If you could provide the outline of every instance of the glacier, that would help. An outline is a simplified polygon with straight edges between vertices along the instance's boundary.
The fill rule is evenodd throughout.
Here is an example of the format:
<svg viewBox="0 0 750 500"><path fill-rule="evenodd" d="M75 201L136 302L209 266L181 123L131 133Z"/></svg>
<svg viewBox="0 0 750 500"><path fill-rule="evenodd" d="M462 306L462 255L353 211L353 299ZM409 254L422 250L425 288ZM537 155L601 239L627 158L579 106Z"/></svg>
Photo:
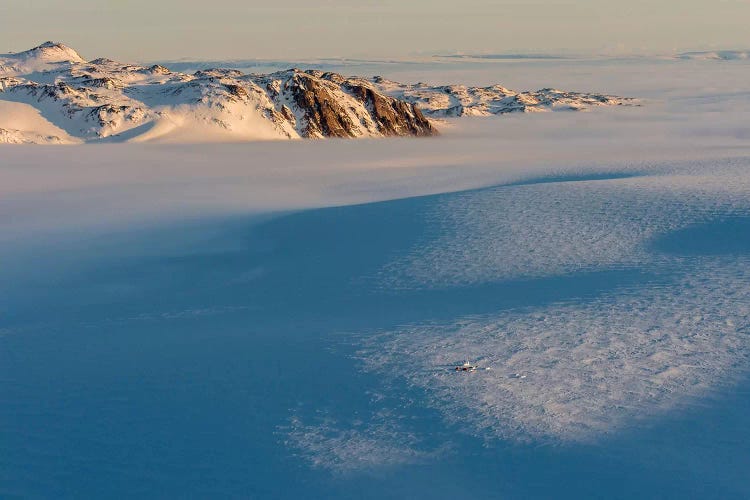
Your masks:
<svg viewBox="0 0 750 500"><path fill-rule="evenodd" d="M737 59L717 73L715 60L462 60L452 62L378 66L368 73L390 81L423 81L481 89L501 80L516 88L545 88L551 81L582 90L602 88L643 101L644 106L604 107L588 113L522 113L452 121L435 140L275 141L222 144L90 144L65 147L7 146L0 154L0 496L42 498L108 497L379 498L450 498L467 494L494 498L669 497L692 498L746 498L750 493L747 413L750 409L748 311L750 239L750 136L746 62ZM467 359L490 369L458 374L452 368Z"/></svg>

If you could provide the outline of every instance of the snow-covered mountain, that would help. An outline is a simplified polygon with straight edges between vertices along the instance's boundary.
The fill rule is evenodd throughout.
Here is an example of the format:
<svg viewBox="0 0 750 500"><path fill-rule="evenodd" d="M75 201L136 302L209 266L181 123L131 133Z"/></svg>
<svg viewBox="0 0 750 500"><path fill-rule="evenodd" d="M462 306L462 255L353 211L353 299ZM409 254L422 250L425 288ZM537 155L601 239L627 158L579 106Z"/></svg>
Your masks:
<svg viewBox="0 0 750 500"><path fill-rule="evenodd" d="M49 41L36 47L23 52L12 54L0 54L0 74L20 74L50 69L50 65L59 64L66 65L70 65L78 63L85 63L85 60L74 50L62 44Z"/></svg>
<svg viewBox="0 0 750 500"><path fill-rule="evenodd" d="M71 143L97 141L172 141L193 142L296 138L412 136L428 136L436 133L435 125L426 117L440 117L565 109L580 110L593 106L631 104L632 100L603 95L565 92L549 89L533 92L514 92L499 86L480 88L457 86L404 85L378 77L367 79L309 70L292 69L264 75L243 73L232 69L201 70L191 74L175 72L157 64L149 67L118 62L104 58L86 61L74 50L59 43L48 42L24 52L0 55L0 142L27 143Z"/></svg>
<svg viewBox="0 0 750 500"><path fill-rule="evenodd" d="M395 97L417 105L424 114L433 117L468 116L485 116L519 112L540 112L558 110L580 111L596 106L635 105L637 101L633 99L601 94L597 94L570 92L549 88L536 91L517 92L498 85L486 87L469 87L462 85L432 86L422 83L406 85L376 77L372 80L382 90Z"/></svg>

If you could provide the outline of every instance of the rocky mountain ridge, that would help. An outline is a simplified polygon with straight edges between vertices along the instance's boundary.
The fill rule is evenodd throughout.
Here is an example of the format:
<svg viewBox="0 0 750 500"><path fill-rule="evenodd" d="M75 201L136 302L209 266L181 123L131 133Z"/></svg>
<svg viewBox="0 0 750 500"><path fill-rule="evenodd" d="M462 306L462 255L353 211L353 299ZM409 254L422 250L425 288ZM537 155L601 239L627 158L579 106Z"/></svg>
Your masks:
<svg viewBox="0 0 750 500"><path fill-rule="evenodd" d="M499 86L480 88L458 86L434 87L424 84L404 85L378 77L368 79L312 70L292 69L269 74L247 74L231 69L200 70L192 74L174 72L160 65L144 66L117 62L103 57L86 62L76 51L58 43L48 42L22 53L0 55L0 99L23 107L23 113L37 113L34 123L45 122L45 127L23 125L31 119L3 119L0 106L0 142L65 143L72 142L170 140L197 141L343 137L430 136L438 132L429 118L567 109L585 109L592 106L632 104L631 100L610 96L562 92L551 89L530 93L517 93Z"/></svg>

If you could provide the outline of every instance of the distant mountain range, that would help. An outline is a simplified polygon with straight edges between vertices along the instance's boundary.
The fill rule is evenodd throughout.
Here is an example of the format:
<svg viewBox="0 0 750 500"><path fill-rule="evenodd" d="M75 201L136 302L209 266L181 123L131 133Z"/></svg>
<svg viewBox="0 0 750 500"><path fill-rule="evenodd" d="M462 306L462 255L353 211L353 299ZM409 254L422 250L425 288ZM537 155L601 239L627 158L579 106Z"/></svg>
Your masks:
<svg viewBox="0 0 750 500"><path fill-rule="evenodd" d="M232 69L205 69L190 74L172 71L161 65L143 66L118 62L104 58L86 61L74 50L62 44L47 42L30 50L12 54L0 54L0 143L60 143L146 141L197 142L329 137L346 138L400 136L428 136L437 134L434 118L559 110L582 110L595 106L634 105L635 100L606 95L578 93L548 89L532 92L514 92L498 85L486 87L406 85L381 78L344 77L338 73L293 69L267 74L248 74Z"/></svg>
<svg viewBox="0 0 750 500"><path fill-rule="evenodd" d="M722 50L718 51L688 52L677 55L681 59L704 60L746 60L750 59L750 51L734 50Z"/></svg>

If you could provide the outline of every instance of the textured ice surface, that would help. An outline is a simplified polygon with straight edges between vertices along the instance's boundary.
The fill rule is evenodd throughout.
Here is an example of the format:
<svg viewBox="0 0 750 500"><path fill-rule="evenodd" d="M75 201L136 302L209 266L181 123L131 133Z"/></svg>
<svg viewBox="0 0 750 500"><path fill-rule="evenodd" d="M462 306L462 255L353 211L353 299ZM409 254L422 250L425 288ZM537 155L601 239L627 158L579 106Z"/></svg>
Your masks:
<svg viewBox="0 0 750 500"><path fill-rule="evenodd" d="M368 369L387 374L399 366L413 367L404 374L409 384L424 390L433 405L443 411L446 418L482 435L515 440L589 440L628 425L631 421L678 407L736 380L745 370L750 352L750 257L746 252L709 255L664 252L654 243L657 238L683 228L721 223L732 238L736 216L747 216L750 205L747 165L724 161L720 164L685 165L651 176L526 184L470 192L451 197L436 206L431 223L439 228L436 238L387 268L391 284L419 288L471 286L514 279L535 279L564 274L571 276L570 300L439 323L410 326L370 339L362 352ZM654 279L612 289L593 297L576 297L575 278L581 272L606 270L623 267L648 273ZM460 376L445 368L467 357L493 369ZM677 244L690 249L690 236Z"/></svg>
<svg viewBox="0 0 750 500"><path fill-rule="evenodd" d="M438 205L430 215L427 223L439 228L439 236L433 241L418 246L405 258L387 267L385 274L388 286L407 287L466 285L515 278L541 277L590 270L643 264L656 258L643 247L654 236L709 219L717 214L743 213L750 207L750 180L742 172L747 166L727 161L725 165L707 164L690 165L659 175L590 180L561 179L506 186L464 193Z"/></svg>
<svg viewBox="0 0 750 500"><path fill-rule="evenodd" d="M329 417L323 418L311 425L305 425L297 415L291 418L289 426L283 430L286 434L286 445L293 449L313 467L325 469L335 474L385 467L419 463L424 461L435 453L419 450L419 441L416 436L399 428L395 420L386 414L380 414L369 424L357 422L347 425Z"/></svg>
<svg viewBox="0 0 750 500"><path fill-rule="evenodd" d="M452 323L407 327L387 337L387 341L366 351L369 368L385 371L407 364L415 369L407 371L408 382L426 390L433 403L444 411L449 420L470 424L477 430L505 438L524 440L529 438L583 440L626 424L628 419L672 408L721 384L732 382L750 354L750 268L746 259L735 262L703 266L667 285L627 291L581 303L566 303L478 318L463 318ZM463 376L441 368L466 357L492 369Z"/></svg>

